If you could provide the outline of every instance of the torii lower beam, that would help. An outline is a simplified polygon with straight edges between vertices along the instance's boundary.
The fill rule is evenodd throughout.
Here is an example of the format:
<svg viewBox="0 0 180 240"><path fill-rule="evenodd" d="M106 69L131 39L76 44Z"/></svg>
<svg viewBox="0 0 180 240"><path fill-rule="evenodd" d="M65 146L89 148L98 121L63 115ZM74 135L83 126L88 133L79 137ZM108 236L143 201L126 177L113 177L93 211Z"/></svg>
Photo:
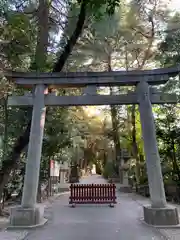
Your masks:
<svg viewBox="0 0 180 240"><path fill-rule="evenodd" d="M104 105L123 105L138 104L138 95L135 93L127 93L129 94L117 95L96 95L74 96L55 96L50 94L46 95L45 96L45 105L48 106L83 106ZM176 94L151 93L150 96L150 100L152 104L176 104L177 102L177 98ZM34 102L32 94L28 96L13 96L8 98L8 105L11 106L33 106L33 102Z"/></svg>

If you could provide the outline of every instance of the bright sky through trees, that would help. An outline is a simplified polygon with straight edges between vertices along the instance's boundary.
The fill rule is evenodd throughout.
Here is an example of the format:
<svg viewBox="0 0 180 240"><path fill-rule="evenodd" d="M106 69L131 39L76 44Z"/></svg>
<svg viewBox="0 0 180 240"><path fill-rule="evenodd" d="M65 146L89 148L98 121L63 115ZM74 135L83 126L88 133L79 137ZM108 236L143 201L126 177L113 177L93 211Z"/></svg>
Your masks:
<svg viewBox="0 0 180 240"><path fill-rule="evenodd" d="M171 0L171 3L169 3L170 8L177 11L178 10L180 10L180 1L178 0Z"/></svg>

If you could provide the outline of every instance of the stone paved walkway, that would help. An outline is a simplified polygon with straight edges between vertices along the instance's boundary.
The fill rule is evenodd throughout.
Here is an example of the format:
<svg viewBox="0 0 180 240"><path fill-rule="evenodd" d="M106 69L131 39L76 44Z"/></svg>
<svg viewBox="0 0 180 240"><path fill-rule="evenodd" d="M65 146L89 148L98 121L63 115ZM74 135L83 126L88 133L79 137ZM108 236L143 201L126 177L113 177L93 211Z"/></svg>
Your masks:
<svg viewBox="0 0 180 240"><path fill-rule="evenodd" d="M144 224L139 220L142 216L142 208L137 202L133 200L126 194L120 194L117 199L118 203L115 208L110 208L107 206L78 206L75 208L70 208L68 205L68 195L61 196L59 199L57 199L47 213L46 213L49 220L47 224L42 228L36 229L29 233L25 240L111 240L161 240L168 239L161 235L159 231L154 228L149 227ZM91 176L84 179L80 183L103 183L106 181L99 176Z"/></svg>

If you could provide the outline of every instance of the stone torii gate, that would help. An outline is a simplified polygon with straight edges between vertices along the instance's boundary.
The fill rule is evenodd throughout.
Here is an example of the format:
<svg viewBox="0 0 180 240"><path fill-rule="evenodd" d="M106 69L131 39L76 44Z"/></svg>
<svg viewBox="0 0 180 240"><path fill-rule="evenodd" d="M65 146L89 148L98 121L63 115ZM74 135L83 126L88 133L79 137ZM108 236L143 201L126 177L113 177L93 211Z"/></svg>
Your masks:
<svg viewBox="0 0 180 240"><path fill-rule="evenodd" d="M45 119L46 106L56 106L101 105L111 105L138 104L139 108L141 121L148 177L151 201L151 205L144 207L144 221L149 224L156 225L179 225L177 209L167 205L166 200L160 162L160 158L157 145L154 120L151 104L177 103L176 94L165 94L152 90L150 86L155 85L164 84L172 77L178 75L180 71L178 67L140 71L97 72L51 73L23 73L17 72L7 73L6 77L17 84L26 87L35 87L34 93L22 96L15 96L9 97L8 102L9 106L33 106L33 111L30 136L23 193L21 206L12 208L10 216L10 225L14 227L31 227L39 225L43 225L46 221L43 216L43 209L37 206L36 202L39 174L43 134ZM132 86L136 86L136 91L120 95L99 95L94 91L85 91L85 95L75 96L56 96L53 94L48 94L45 89L52 86L56 88L82 87L93 90L97 86Z"/></svg>

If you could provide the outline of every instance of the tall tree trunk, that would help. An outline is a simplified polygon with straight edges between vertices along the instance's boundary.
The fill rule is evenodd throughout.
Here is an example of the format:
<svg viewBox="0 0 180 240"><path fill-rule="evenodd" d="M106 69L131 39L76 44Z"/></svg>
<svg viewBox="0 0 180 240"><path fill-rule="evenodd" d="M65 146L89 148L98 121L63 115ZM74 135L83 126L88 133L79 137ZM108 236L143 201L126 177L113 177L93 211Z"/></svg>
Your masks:
<svg viewBox="0 0 180 240"><path fill-rule="evenodd" d="M172 152L172 161L173 171L177 177L177 184L179 188L180 186L180 170L177 160L175 146L175 142L173 137L171 137L170 140L170 144ZM171 132L170 125L169 127L169 132Z"/></svg>
<svg viewBox="0 0 180 240"><path fill-rule="evenodd" d="M4 161L6 157L7 152L7 148L8 134L8 110L7 101L7 97L5 97L4 102L4 132L3 147L3 154L2 161Z"/></svg>
<svg viewBox="0 0 180 240"><path fill-rule="evenodd" d="M133 156L136 160L136 168L135 172L136 176L136 187L139 183L140 177L140 159L138 151L137 141L136 136L136 107L137 106L133 105L131 110L132 126L132 152ZM155 37L155 28L154 19L154 15L153 15L149 17L149 22L151 25L151 30L149 31L149 35L147 38L148 47L144 50L144 55L141 62L138 61L138 70L142 70L145 65L147 60L150 58L151 54L151 49L153 45L154 39L155 41L154 35ZM127 49L126 52L126 68L127 66L128 60Z"/></svg>
<svg viewBox="0 0 180 240"><path fill-rule="evenodd" d="M121 147L119 138L119 134L118 129L119 129L118 118L118 112L116 106L112 106L112 105L110 106L111 112L112 123L113 135L113 139L115 147L116 160L116 164L117 164L121 163L119 162L121 157ZM111 94L113 94L112 92L112 88L111 90Z"/></svg>
<svg viewBox="0 0 180 240"><path fill-rule="evenodd" d="M34 69L37 71L44 71L46 66L47 54L47 50L49 43L49 2L48 0L39 0L39 6L37 14L38 18L38 31L36 48L34 65Z"/></svg>
<svg viewBox="0 0 180 240"><path fill-rule="evenodd" d="M179 199L180 197L180 170L177 160L175 147L175 143L174 138L171 138L171 143L170 143L172 151L172 160L173 172L174 172L173 176L176 175L177 177L177 182L176 180L177 188L177 194Z"/></svg>
<svg viewBox="0 0 180 240"><path fill-rule="evenodd" d="M136 160L135 177L136 175L136 188L139 185L140 181L140 158L139 158L137 142L136 133L136 105L132 105L131 112L132 129L132 152L133 156Z"/></svg>
<svg viewBox="0 0 180 240"><path fill-rule="evenodd" d="M121 157L121 148L119 136L119 131L118 114L117 106L111 105L110 104L111 115L112 123L113 135L113 139L115 147L116 163L117 166L119 166ZM109 55L108 58L108 70L109 72L112 71L111 64L111 55ZM113 87L110 87L110 94L113 95Z"/></svg>
<svg viewBox="0 0 180 240"><path fill-rule="evenodd" d="M127 109L127 120L128 132L131 136L132 140L132 154L134 158L135 159L136 159L135 173L136 179L136 189L140 182L140 161L138 153L137 139L136 136L136 105L132 105L130 109ZM125 59L126 71L130 70L129 69L128 60L127 43L125 46ZM144 60L141 67L140 65L139 68L140 69L144 66L145 62ZM131 119L131 123L132 129L131 131L130 123L129 125ZM146 59L146 57L143 58Z"/></svg>
<svg viewBox="0 0 180 240"><path fill-rule="evenodd" d="M42 202L42 196L41 185L41 181L39 178L38 191L37 198L37 202L40 203Z"/></svg>

